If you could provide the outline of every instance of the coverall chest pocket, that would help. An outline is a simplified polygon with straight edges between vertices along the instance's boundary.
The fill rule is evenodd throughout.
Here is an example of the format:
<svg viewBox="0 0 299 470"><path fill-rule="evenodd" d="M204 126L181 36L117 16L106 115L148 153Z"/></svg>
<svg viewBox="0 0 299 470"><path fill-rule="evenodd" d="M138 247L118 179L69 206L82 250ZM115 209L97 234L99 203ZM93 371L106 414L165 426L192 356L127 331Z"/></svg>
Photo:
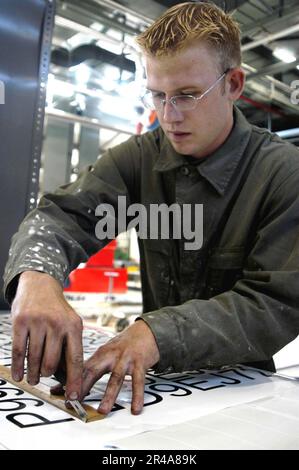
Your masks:
<svg viewBox="0 0 299 470"><path fill-rule="evenodd" d="M245 256L244 249L240 248L226 250L217 248L213 250L207 261L206 284L206 290L205 297L209 298L231 289L239 279L243 277L244 262Z"/></svg>
<svg viewBox="0 0 299 470"><path fill-rule="evenodd" d="M149 239L144 242L146 265L149 283L157 308L160 308L166 305L168 300L170 288L170 257L171 249L170 245L163 240L155 240Z"/></svg>

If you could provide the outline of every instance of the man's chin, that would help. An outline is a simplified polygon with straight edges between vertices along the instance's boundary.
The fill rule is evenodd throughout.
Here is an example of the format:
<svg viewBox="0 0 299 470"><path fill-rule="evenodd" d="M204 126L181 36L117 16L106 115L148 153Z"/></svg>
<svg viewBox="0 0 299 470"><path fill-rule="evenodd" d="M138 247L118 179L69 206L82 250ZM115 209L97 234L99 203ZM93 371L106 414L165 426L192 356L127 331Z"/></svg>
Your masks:
<svg viewBox="0 0 299 470"><path fill-rule="evenodd" d="M169 139L171 144L176 152L179 153L183 155L192 155L192 154L194 151L194 146L188 145L183 143L175 142L174 141Z"/></svg>

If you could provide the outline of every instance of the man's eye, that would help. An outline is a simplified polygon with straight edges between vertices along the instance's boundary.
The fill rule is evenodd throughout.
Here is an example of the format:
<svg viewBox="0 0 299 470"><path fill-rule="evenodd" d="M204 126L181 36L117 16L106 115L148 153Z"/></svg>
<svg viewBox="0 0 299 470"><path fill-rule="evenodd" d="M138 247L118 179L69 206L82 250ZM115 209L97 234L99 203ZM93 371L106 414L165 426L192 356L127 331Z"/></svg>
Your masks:
<svg viewBox="0 0 299 470"><path fill-rule="evenodd" d="M153 100L154 99L164 99L165 97L166 96L162 93L152 93Z"/></svg>
<svg viewBox="0 0 299 470"><path fill-rule="evenodd" d="M190 96L195 96L193 97L200 96L201 94L201 93L197 91L192 91L194 92L183 92L182 95L187 96L185 95Z"/></svg>

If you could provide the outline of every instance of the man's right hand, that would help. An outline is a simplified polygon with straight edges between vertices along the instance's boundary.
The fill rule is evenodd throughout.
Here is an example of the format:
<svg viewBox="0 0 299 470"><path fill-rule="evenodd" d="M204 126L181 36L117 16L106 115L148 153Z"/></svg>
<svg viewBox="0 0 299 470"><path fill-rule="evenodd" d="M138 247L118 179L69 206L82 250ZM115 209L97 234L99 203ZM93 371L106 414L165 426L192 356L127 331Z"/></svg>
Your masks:
<svg viewBox="0 0 299 470"><path fill-rule="evenodd" d="M51 275L34 271L25 271L20 276L17 291L12 306L13 336L12 359L12 376L15 381L22 381L24 374L24 363L27 350L27 380L29 384L36 385L39 381L40 376L51 376L59 367L62 351L64 351L67 372L66 393L66 399L73 400L81 396L83 360L82 339L82 320L65 300L62 287Z"/></svg>

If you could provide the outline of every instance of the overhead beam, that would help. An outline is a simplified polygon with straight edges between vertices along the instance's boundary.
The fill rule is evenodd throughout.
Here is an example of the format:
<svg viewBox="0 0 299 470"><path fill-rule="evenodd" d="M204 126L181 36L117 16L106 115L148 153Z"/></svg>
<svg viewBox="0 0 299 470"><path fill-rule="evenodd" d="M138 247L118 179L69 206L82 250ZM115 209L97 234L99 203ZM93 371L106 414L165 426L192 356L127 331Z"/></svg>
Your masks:
<svg viewBox="0 0 299 470"><path fill-rule="evenodd" d="M109 9L119 11L125 14L129 14L137 18L142 22L149 25L153 22L153 19L145 15L139 13L135 10L125 6L113 0L94 0L95 3Z"/></svg>
<svg viewBox="0 0 299 470"><path fill-rule="evenodd" d="M57 14L65 18L71 19L77 22L82 23L82 17L91 23L98 22L109 28L116 28L124 33L134 35L138 33L139 31L128 25L124 22L118 21L116 17L109 18L104 9L100 8L91 0L72 0L70 4L69 2L58 3Z"/></svg>
<svg viewBox="0 0 299 470"><path fill-rule="evenodd" d="M223 9L224 11L229 12L237 9L241 7L247 0L214 0L214 3L219 7Z"/></svg>
<svg viewBox="0 0 299 470"><path fill-rule="evenodd" d="M289 70L295 69L298 64L299 66L299 59L295 62L289 63L281 62L269 65L270 66L264 67L253 73L249 73L246 78L247 82L248 81L263 75L274 75L278 73L285 72Z"/></svg>
<svg viewBox="0 0 299 470"><path fill-rule="evenodd" d="M271 100L271 103L274 103L298 115L299 113L298 105L292 104L290 100L290 95L288 96L284 95L282 92L278 91L273 87L273 89L269 91L269 86L259 83L255 81L250 81L245 85L245 90L249 90L252 92L258 93L261 97L264 97L267 101Z"/></svg>
<svg viewBox="0 0 299 470"><path fill-rule="evenodd" d="M244 52L255 48L261 45L269 44L269 43L274 41L279 38L284 37L285 37L299 31L299 24L296 24L292 26L284 29L275 33L273 33L269 34L262 38L257 40L255 40L246 44L241 47L242 52Z"/></svg>
<svg viewBox="0 0 299 470"><path fill-rule="evenodd" d="M256 20L242 28L242 36L251 36L255 34L258 28L263 31L268 31L266 30L277 22L279 23L282 19L278 17L278 7L277 9L273 9L273 13L269 15L262 17L260 20ZM298 14L299 10L298 5L298 0L294 0L292 3L285 7L283 18L285 21L292 20L296 14Z"/></svg>
<svg viewBox="0 0 299 470"><path fill-rule="evenodd" d="M66 122L75 123L79 123L84 126L91 128L98 129L105 129L114 131L120 133L129 135L133 135L134 131L128 127L120 127L112 125L107 124L107 121L102 121L99 119L82 116L60 110L56 108L52 108L46 107L45 110L46 116L57 120Z"/></svg>

